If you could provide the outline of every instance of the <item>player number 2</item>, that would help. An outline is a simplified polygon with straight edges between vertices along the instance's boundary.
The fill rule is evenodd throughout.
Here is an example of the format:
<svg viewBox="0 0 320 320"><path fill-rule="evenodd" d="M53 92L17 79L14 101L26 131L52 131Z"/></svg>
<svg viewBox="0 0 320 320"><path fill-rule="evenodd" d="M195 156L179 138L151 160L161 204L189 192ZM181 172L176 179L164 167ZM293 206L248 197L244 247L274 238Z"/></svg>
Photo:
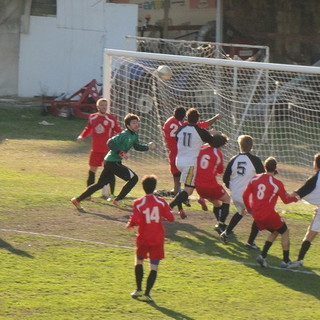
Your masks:
<svg viewBox="0 0 320 320"><path fill-rule="evenodd" d="M174 137L176 136L176 132L178 128L179 127L175 124L171 124L170 127L171 131L170 132L170 137Z"/></svg>
<svg viewBox="0 0 320 320"><path fill-rule="evenodd" d="M151 210L148 208L143 211L143 215L144 213L146 218L146 223L149 224L153 221L157 223L159 222L160 218L159 212L159 208L157 207L152 207Z"/></svg>
<svg viewBox="0 0 320 320"><path fill-rule="evenodd" d="M258 185L257 198L260 200L264 198L265 190L266 190L266 186L264 184L260 184Z"/></svg>

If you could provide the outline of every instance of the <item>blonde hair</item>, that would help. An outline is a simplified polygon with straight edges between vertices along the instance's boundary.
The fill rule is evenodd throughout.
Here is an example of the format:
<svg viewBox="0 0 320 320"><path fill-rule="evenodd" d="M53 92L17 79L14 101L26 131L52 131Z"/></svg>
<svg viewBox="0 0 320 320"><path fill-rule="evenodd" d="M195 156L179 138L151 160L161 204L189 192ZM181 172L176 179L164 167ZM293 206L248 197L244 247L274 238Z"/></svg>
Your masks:
<svg viewBox="0 0 320 320"><path fill-rule="evenodd" d="M107 102L107 99L105 98L101 98L96 101L96 106L99 106L100 102L104 101Z"/></svg>
<svg viewBox="0 0 320 320"><path fill-rule="evenodd" d="M253 146L253 138L251 136L247 135L240 135L237 141L239 145L241 151L247 153L251 151Z"/></svg>

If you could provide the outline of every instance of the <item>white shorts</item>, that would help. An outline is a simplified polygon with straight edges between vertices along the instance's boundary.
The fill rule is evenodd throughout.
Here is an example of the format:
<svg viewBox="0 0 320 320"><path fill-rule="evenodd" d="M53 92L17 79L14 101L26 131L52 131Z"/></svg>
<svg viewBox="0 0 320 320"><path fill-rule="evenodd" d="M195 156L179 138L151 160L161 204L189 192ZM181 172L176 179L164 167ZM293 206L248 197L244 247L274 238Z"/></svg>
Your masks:
<svg viewBox="0 0 320 320"><path fill-rule="evenodd" d="M243 195L243 190L241 189L242 190L236 189L238 190L231 190L231 196L233 203L236 208L238 213L241 214L242 214L242 210L246 208L245 207L243 202L242 193Z"/></svg>
<svg viewBox="0 0 320 320"><path fill-rule="evenodd" d="M178 169L181 173L180 179L180 183L184 184L188 186L194 187L195 185L195 180L196 170L195 166L177 166Z"/></svg>
<svg viewBox="0 0 320 320"><path fill-rule="evenodd" d="M320 207L318 207L315 215L314 216L312 223L311 221L310 229L311 231L318 232L319 234L320 230Z"/></svg>
<svg viewBox="0 0 320 320"><path fill-rule="evenodd" d="M238 201L237 201L232 198L234 206L236 207L237 211L241 216L242 214L242 210L246 208L245 207L243 201L242 202Z"/></svg>

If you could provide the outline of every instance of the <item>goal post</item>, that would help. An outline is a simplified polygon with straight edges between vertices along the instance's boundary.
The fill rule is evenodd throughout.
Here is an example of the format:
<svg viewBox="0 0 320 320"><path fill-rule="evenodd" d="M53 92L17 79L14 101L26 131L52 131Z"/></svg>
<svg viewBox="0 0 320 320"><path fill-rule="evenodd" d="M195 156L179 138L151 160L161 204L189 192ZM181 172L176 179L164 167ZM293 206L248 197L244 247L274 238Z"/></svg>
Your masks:
<svg viewBox="0 0 320 320"><path fill-rule="evenodd" d="M223 118L215 124L214 128L228 135L231 139L224 152L226 161L238 151L237 140L238 135L248 134L254 137L254 152L263 159L273 155L279 160L282 176L295 181L299 185L311 172L313 155L319 151L320 125L320 68L304 66L276 64L261 62L174 55L109 49L104 50L104 72L103 79L104 97L108 98L110 110L121 122L127 112L135 113L141 117L140 137L142 142L155 141L158 146L157 150L146 153L133 152L133 157L141 163L145 160L154 162L156 168L158 162L166 161L166 150L161 129L166 119L171 116L175 107L182 106L186 108L197 107L200 112L201 120L205 120L220 112ZM156 70L159 65L168 65L174 73L169 80L163 81L157 75Z"/></svg>

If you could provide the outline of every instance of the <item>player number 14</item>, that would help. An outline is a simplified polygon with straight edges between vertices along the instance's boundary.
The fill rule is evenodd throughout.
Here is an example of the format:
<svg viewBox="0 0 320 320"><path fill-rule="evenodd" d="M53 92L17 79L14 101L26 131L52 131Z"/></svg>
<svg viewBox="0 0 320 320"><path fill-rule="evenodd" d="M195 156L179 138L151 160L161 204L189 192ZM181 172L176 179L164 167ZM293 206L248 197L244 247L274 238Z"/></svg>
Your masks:
<svg viewBox="0 0 320 320"><path fill-rule="evenodd" d="M151 209L149 208L143 210L143 214L145 214L146 222L148 224L150 224L152 220L153 221L157 223L159 223L160 217L159 212L159 208L157 207L153 207Z"/></svg>

